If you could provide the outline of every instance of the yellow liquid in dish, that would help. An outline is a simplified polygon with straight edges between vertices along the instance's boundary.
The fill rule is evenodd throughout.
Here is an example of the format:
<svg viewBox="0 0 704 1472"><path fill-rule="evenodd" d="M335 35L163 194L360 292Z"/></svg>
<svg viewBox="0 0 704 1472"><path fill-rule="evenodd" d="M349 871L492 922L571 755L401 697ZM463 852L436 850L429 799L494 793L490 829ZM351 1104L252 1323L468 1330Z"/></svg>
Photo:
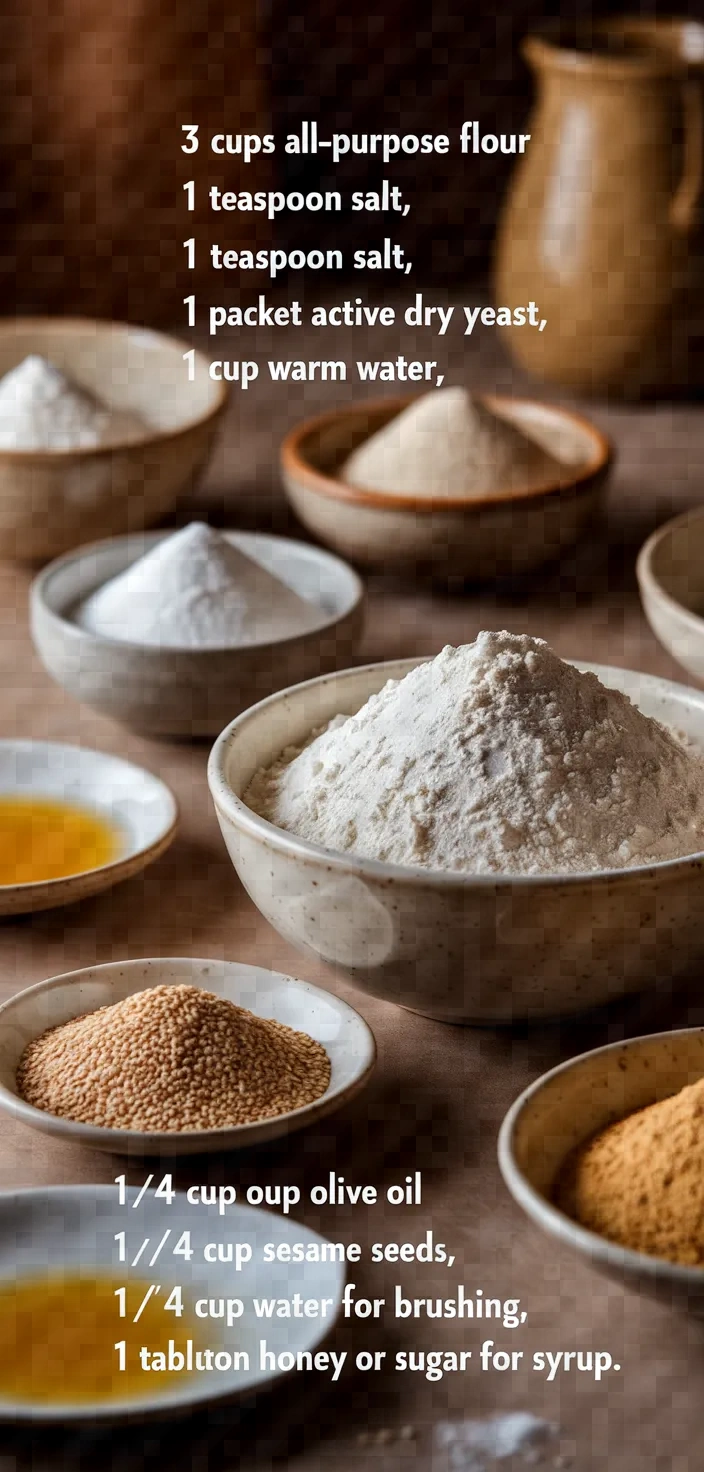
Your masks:
<svg viewBox="0 0 704 1472"><path fill-rule="evenodd" d="M90 810L52 799L0 796L0 886L34 883L63 878L101 867L118 858L122 845L121 836L113 825Z"/></svg>
<svg viewBox="0 0 704 1472"><path fill-rule="evenodd" d="M151 1296L136 1325L133 1320L151 1284L117 1277L78 1274L39 1278L0 1287L0 1398L47 1405L97 1402L158 1395L161 1389L194 1378L188 1371L156 1372L141 1369L140 1346L168 1354L170 1340L182 1352L189 1337L199 1344L200 1326L185 1313L179 1318L163 1309L169 1291ZM119 1370L119 1355L113 1345L125 1340L125 1370ZM125 1317L120 1317L120 1300L114 1292L125 1286Z"/></svg>

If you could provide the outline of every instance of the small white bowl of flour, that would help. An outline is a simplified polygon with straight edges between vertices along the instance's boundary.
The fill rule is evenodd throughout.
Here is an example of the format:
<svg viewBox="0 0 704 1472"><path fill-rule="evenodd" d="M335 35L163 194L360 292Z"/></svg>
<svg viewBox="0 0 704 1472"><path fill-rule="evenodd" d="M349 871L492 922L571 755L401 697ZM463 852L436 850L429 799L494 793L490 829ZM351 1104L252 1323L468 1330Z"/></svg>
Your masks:
<svg viewBox="0 0 704 1472"><path fill-rule="evenodd" d="M127 325L78 319L14 318L0 324L0 557L41 561L96 537L144 529L170 511L184 488L202 467L212 445L217 423L227 401L226 389L209 379L207 361L197 352L191 382L182 357L188 345L158 333Z"/></svg>
<svg viewBox="0 0 704 1472"><path fill-rule="evenodd" d="M195 521L177 531L115 539L89 546L55 561L37 577L30 593L33 642L50 674L80 700L124 724L149 734L185 737L212 736L237 713L278 687L282 664L290 678L306 679L349 659L355 652L363 620L363 589L358 576L335 556L312 546L273 536L225 531Z"/></svg>
<svg viewBox="0 0 704 1472"><path fill-rule="evenodd" d="M425 569L437 574L484 580L524 573L558 556L581 536L597 513L613 455L609 442L593 425L571 411L537 401L477 394L452 386L410 399L377 400L327 413L294 428L280 450L282 474L289 498L302 521L324 542L363 565L400 570Z"/></svg>
<svg viewBox="0 0 704 1472"><path fill-rule="evenodd" d="M573 1012L637 989L704 958L704 693L632 672L564 663L540 640L504 632L482 634L473 645L443 651L432 661L411 660L345 672L272 697L236 720L217 742L210 761L210 783L225 841L257 904L281 933L319 954L375 994L446 1020L500 1021Z"/></svg>

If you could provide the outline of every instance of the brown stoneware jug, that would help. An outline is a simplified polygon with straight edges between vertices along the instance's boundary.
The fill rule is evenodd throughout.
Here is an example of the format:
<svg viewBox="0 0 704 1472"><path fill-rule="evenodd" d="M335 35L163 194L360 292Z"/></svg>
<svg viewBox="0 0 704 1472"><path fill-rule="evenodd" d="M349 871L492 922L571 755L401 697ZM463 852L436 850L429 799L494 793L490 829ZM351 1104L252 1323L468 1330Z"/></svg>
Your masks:
<svg viewBox="0 0 704 1472"><path fill-rule="evenodd" d="M585 393L627 398L701 387L704 283L702 215L704 27L693 21L621 19L594 25L581 32L561 30L528 38L523 51L537 77L538 95L526 153L513 178L498 235L495 268L495 305L516 308L535 301L544 330L526 325L506 327L510 347L517 360L535 375Z"/></svg>

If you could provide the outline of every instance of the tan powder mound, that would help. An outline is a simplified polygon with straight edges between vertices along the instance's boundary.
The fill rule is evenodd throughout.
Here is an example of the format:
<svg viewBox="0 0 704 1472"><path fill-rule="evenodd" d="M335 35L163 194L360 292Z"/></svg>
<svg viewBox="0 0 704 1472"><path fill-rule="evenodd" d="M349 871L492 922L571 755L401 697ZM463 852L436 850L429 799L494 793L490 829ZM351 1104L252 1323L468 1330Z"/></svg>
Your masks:
<svg viewBox="0 0 704 1472"><path fill-rule="evenodd" d="M672 1097L648 1107L603 1130L573 1154L562 1173L554 1193L555 1204L583 1226L623 1246L685 1266L704 1266L704 1078Z"/></svg>
<svg viewBox="0 0 704 1472"><path fill-rule="evenodd" d="M272 1020L262 1019L224 999L190 985L153 987L46 1031L28 1044L18 1064L17 1085L21 1097L35 1107L74 1121L117 1129L176 1132L237 1126L286 1113L314 1101L326 1091L330 1080L330 1061L324 1047L308 1035Z"/></svg>

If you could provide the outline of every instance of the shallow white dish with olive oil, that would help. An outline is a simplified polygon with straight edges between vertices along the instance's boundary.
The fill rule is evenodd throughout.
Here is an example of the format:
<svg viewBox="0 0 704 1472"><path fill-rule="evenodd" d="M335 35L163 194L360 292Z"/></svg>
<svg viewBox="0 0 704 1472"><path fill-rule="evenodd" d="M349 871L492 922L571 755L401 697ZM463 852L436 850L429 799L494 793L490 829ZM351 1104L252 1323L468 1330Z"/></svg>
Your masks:
<svg viewBox="0 0 704 1472"><path fill-rule="evenodd" d="M27 740L0 740L0 917L57 907L93 895L139 872L162 853L174 837L178 817L175 799L167 786L150 773L117 757L76 746Z"/></svg>
<svg viewBox="0 0 704 1472"><path fill-rule="evenodd" d="M319 1349L338 1317L345 1276L340 1248L292 1218L243 1204L232 1186L197 1188L194 1201L174 1190L171 1175L158 1169L137 1188L122 1185L43 1188L0 1193L0 1421L40 1422L113 1421L186 1412L215 1399L253 1394L287 1373L314 1369L331 1383L350 1363L340 1345Z"/></svg>

